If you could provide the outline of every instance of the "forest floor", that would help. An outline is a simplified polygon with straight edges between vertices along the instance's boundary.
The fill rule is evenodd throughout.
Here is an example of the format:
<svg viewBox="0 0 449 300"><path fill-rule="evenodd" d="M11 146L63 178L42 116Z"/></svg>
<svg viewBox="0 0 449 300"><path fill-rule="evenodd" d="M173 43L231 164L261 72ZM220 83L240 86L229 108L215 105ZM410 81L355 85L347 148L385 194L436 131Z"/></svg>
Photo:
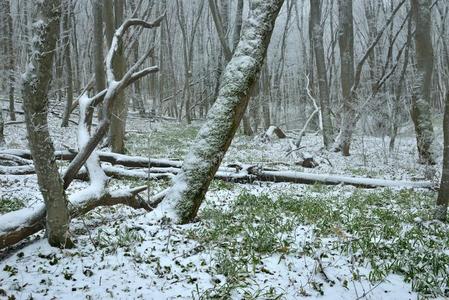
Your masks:
<svg viewBox="0 0 449 300"><path fill-rule="evenodd" d="M427 190L393 189L363 189L347 186L306 185L283 183L266 183L239 184L214 180L200 211L197 222L187 225L164 225L157 223L147 212L122 206L96 209L83 217L72 220L71 231L77 245L76 249L60 250L49 247L41 233L15 247L0 252L0 297L15 299L179 299L297 299L303 297L310 299L405 299L449 297L449 225L430 220L437 193ZM307 172L400 180L426 180L438 183L441 170L441 156L436 166L425 167L417 163L416 145L410 128L404 128L393 152L388 152L388 138L372 137L355 137L351 157L324 151L320 137L309 133L303 139L301 150L289 156L289 142L285 140L268 140L261 137L236 137L223 163L251 163L282 170L299 170ZM199 122L189 126L168 122L153 123L133 116L128 125L127 145L129 154L155 158L182 159L199 127ZM0 176L0 215L42 201L34 175L20 176ZM75 147L76 127L60 128L58 118L51 118L51 125L56 149ZM24 124L6 126L7 148L26 149L26 137ZM171 185L166 181L112 180L111 185L118 187L148 184L151 195ZM314 157L320 165L308 170L294 164L301 154ZM68 193L86 186L85 182L75 182ZM442 143L441 132L437 130L438 144Z"/></svg>

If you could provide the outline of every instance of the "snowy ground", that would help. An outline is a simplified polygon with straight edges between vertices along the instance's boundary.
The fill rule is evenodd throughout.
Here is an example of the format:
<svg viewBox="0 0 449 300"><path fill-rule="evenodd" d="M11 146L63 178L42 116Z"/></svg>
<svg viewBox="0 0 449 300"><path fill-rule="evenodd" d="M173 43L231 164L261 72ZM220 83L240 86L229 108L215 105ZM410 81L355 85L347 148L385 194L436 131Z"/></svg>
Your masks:
<svg viewBox="0 0 449 300"><path fill-rule="evenodd" d="M79 219L73 220L71 230L77 244L76 249L62 251L49 247L41 233L24 243L0 253L0 298L13 296L17 299L88 299L96 298L137 299L297 299L303 297L314 299L416 299L420 297L449 297L449 226L429 220L435 197L434 192L384 189L364 190L346 186L299 185L280 183L233 184L214 181L199 215L198 223L182 226L156 224L149 214L126 207L100 208ZM434 167L424 167L416 163L415 142L412 135L403 133L394 152L388 153L388 141L372 137L354 140L353 156L346 158L322 150L320 137L308 134L303 140L304 149L295 154L311 154L320 165L314 169L304 169L293 164L300 158L285 154L289 151L289 142L285 140L264 141L259 138L236 137L223 163L240 162L257 163L267 167L378 178L439 181L440 163ZM199 125L183 126L170 122L156 123L132 117L127 142L129 153L143 156L182 159ZM35 176L0 176L0 214L41 201ZM75 147L75 127L60 129L58 118L51 118L55 148ZM26 148L24 124L6 126L7 148ZM168 182L150 182L150 193L154 194L167 186ZM129 181L112 181L117 187L140 185L145 182ZM84 187L85 183L77 182L68 192Z"/></svg>

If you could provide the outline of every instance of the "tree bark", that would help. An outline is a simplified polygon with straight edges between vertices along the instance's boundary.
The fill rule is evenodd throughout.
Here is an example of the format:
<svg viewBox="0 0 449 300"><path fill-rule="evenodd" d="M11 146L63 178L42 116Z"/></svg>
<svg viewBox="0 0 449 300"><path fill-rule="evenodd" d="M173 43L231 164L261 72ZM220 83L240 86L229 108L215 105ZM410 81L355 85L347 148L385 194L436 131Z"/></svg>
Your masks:
<svg viewBox="0 0 449 300"><path fill-rule="evenodd" d="M395 98L393 106L391 128L390 133L390 137L389 150L391 153L394 149L397 136L399 128L399 123L402 93L405 85L405 81L408 67L409 63L409 57L411 45L412 35L412 22L410 18L408 22L407 39L404 54L404 59L402 68L397 86L395 89Z"/></svg>
<svg viewBox="0 0 449 300"><path fill-rule="evenodd" d="M413 87L412 104L411 113L415 128L419 161L424 164L435 164L433 144L434 140L434 134L432 122L432 117L430 105L434 53L432 43L432 33L431 28L432 24L431 11L430 6L432 1L428 0L412 0L412 12L415 23L416 73L414 80Z"/></svg>
<svg viewBox="0 0 449 300"><path fill-rule="evenodd" d="M3 147L5 143L4 132L4 123L3 114L3 110L0 110L0 147Z"/></svg>
<svg viewBox="0 0 449 300"><path fill-rule="evenodd" d="M128 107L128 102L123 91L119 93L114 101L112 108L111 121L109 134L110 138L110 144L112 152L119 153L125 153L125 146L124 142ZM122 78L126 68L126 63L123 50L123 43L120 41L114 61L114 70L116 78ZM115 0L114 10L115 14L115 28L120 27L123 22L124 14L124 0Z"/></svg>
<svg viewBox="0 0 449 300"><path fill-rule="evenodd" d="M176 222L187 223L194 219L200 206L211 181L219 166L234 136L248 104L250 89L256 81L264 60L274 26L275 21L284 1L280 0L253 2L253 15L245 25L241 39L231 60L227 66L222 78L222 83L218 97L207 116L207 120L199 132L184 161L182 171L177 177L173 186L169 191L163 202L162 211L169 209L174 213L169 216Z"/></svg>
<svg viewBox="0 0 449 300"><path fill-rule="evenodd" d="M7 29L5 33L6 33L5 40L6 45L5 46L7 50L6 52L7 56L8 82L9 110L9 116L11 121L16 121L15 110L15 102L14 98L15 90L15 56L13 44L13 22L11 12L10 0L3 0L4 12L6 20L4 25Z"/></svg>
<svg viewBox="0 0 449 300"><path fill-rule="evenodd" d="M329 100L329 89L326 72L325 55L323 41L323 26L321 23L321 18L322 0L310 0L310 15L313 38L313 44L315 57L315 61L319 86L320 104L323 133L322 131L324 147L328 148L331 146L333 135L333 130L330 107Z"/></svg>
<svg viewBox="0 0 449 300"><path fill-rule="evenodd" d="M343 110L340 131L335 143L334 148L337 150L342 151L343 155L349 156L349 152L352 135L354 127L356 111L355 110L355 100L351 92L351 89L354 83L354 43L353 20L353 5L352 0L338 0L339 5L338 9L339 13L339 27L340 25L339 38L340 57L341 65L341 82L343 101Z"/></svg>
<svg viewBox="0 0 449 300"><path fill-rule="evenodd" d="M446 100L445 107L443 125L444 138L443 159L443 164L441 182L439 191L437 201L435 212L435 218L442 221L447 221L447 216L449 200L449 91L446 96Z"/></svg>
<svg viewBox="0 0 449 300"><path fill-rule="evenodd" d="M61 126L66 127L68 126L71 109L73 101L73 78L71 50L70 40L71 25L70 18L71 0L64 0L65 8L63 22L63 26L64 30L63 35L63 47L64 51L63 55L65 63L66 69L66 104L63 118Z"/></svg>
<svg viewBox="0 0 449 300"><path fill-rule="evenodd" d="M98 93L102 91L106 88L105 72L104 67L104 52L103 17L102 13L103 9L103 0L94 0L92 4L94 24L93 32L94 34L93 48L94 54L94 61L95 83L95 92ZM101 105L98 110L98 114L100 121L104 117Z"/></svg>
<svg viewBox="0 0 449 300"><path fill-rule="evenodd" d="M69 212L67 206L67 200L54 154L54 147L50 135L47 121L48 105L48 92L51 79L52 67L60 17L61 0L45 0L36 2L38 17L33 29L34 33L32 55L23 76L22 90L29 145L33 158L39 185L47 209L46 220L46 226L50 245L58 247L67 247L73 245L68 236L69 226Z"/></svg>

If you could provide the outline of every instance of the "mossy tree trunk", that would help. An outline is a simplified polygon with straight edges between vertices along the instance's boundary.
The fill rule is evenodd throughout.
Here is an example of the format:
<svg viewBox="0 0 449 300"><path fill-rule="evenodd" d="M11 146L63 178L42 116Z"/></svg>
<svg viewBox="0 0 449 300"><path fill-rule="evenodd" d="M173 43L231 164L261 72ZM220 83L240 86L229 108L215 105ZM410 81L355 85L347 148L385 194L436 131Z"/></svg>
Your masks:
<svg viewBox="0 0 449 300"><path fill-rule="evenodd" d="M182 169L159 209L175 222L186 223L194 219L208 189L210 183L214 176L233 138L246 109L248 103L251 87L256 83L265 58L275 21L284 1L280 0L258 0L252 2L253 6L252 16L244 25L241 38L232 58L226 67L217 99L209 112L205 123L199 132L185 158Z"/></svg>

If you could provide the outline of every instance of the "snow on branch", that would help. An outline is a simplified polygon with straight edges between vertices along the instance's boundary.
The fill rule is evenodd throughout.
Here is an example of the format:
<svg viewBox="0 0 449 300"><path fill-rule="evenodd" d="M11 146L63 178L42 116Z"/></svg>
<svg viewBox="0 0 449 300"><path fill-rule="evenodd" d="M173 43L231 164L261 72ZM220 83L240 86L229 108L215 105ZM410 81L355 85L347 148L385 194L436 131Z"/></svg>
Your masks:
<svg viewBox="0 0 449 300"><path fill-rule="evenodd" d="M64 188L67 188L73 180L83 165L108 131L110 124L110 113L114 99L128 86L148 74L157 72L160 69L156 66L149 67L142 70L138 70L145 60L152 52L153 47L133 65L120 80L116 79L114 74L113 65L114 58L117 52L119 44L127 30L133 26L140 26L146 28L154 28L159 26L165 17L165 12L153 22L148 22L138 19L129 19L122 24L115 32L112 43L107 55L106 60L107 88L91 98L90 104L97 105L102 102L106 112L105 117L100 123L96 131L89 139L79 151L77 155L69 165L64 175Z"/></svg>

